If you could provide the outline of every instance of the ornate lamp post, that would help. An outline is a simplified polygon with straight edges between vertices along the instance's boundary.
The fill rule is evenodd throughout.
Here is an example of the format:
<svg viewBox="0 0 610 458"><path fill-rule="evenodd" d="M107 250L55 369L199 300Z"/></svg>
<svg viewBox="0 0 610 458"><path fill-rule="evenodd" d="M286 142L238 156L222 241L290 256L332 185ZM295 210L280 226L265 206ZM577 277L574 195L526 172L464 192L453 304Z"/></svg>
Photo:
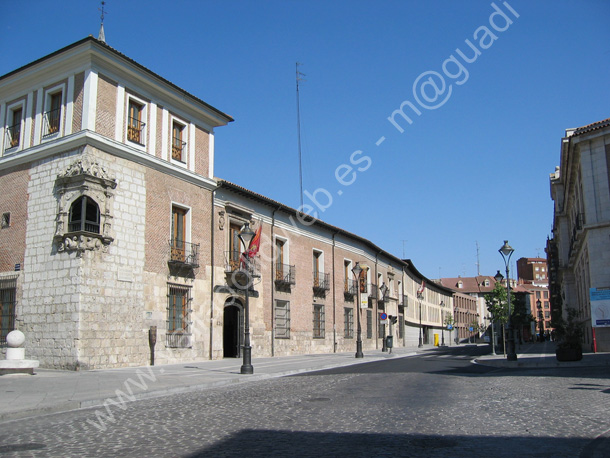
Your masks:
<svg viewBox="0 0 610 458"><path fill-rule="evenodd" d="M352 272L357 280L357 317L357 330L356 351L355 358L363 358L362 343L361 333L360 312L360 275L363 269L362 269L357 261L352 271Z"/></svg>
<svg viewBox="0 0 610 458"><path fill-rule="evenodd" d="M512 312L511 309L510 286L509 265L511 256L515 250L509 245L506 239L503 246L499 250L500 253L504 261L506 270L507 290L507 299L509 316L508 319L508 337L507 360L513 361L517 361L517 355L515 349L515 343Z"/></svg>
<svg viewBox="0 0 610 458"><path fill-rule="evenodd" d="M250 260L248 251L250 243L255 234L250 228L247 221L238 235L245 248L245 252L242 256L242 272L246 278L246 283L244 288L245 296L244 321L244 335L243 358L240 374L253 374L253 367L251 363L251 348L250 341L249 318L249 289L252 282Z"/></svg>
<svg viewBox="0 0 610 458"><path fill-rule="evenodd" d="M539 330L540 334L539 337L539 341L542 342L543 340L544 328L543 321L543 317L542 304L540 300L537 300L536 303L538 311L539 325Z"/></svg>
<svg viewBox="0 0 610 458"><path fill-rule="evenodd" d="M384 312L385 310L385 303L386 295L389 289L385 283L383 283L380 288L380 289L382 296L382 301L381 301L384 305ZM385 328L386 328L384 323L383 325L382 342L382 352L387 352L387 348Z"/></svg>

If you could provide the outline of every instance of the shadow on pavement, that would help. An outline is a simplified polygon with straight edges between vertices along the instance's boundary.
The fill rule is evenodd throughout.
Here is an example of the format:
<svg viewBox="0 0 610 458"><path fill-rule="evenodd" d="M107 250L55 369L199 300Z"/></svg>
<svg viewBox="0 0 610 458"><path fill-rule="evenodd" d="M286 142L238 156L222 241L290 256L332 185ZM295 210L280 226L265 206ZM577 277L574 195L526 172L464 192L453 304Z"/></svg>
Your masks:
<svg viewBox="0 0 610 458"><path fill-rule="evenodd" d="M187 458L206 458L211 456L238 457L244 456L253 457L288 456L294 457L347 456L353 457L394 456L424 457L433 456L478 456L484 451L493 451L494 457L512 457L520 449L519 456L582 456L581 451L586 452L585 456L593 458L603 456L610 439L603 437L594 440L579 438L515 437L452 436L444 435L357 433L282 431L246 429L226 437L223 441L209 447L204 447L192 454Z"/></svg>

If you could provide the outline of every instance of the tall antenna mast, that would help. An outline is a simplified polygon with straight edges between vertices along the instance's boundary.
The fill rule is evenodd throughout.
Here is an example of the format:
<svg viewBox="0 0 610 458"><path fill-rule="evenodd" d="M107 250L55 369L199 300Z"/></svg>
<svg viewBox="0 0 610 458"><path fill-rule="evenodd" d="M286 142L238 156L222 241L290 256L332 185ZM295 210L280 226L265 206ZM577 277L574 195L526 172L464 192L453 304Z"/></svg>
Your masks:
<svg viewBox="0 0 610 458"><path fill-rule="evenodd" d="M477 240L476 242L477 262L476 264L477 268L477 276L480 276L480 264L479 249L479 245Z"/></svg>
<svg viewBox="0 0 610 458"><path fill-rule="evenodd" d="M98 39L100 41L105 42L105 36L103 24L104 23L105 11L105 1L101 1L101 8L97 9L101 11L101 22L99 34Z"/></svg>
<svg viewBox="0 0 610 458"><path fill-rule="evenodd" d="M301 141L301 133L300 110L299 83L300 81L304 81L303 77L307 75L300 72L299 69L300 63L296 61L296 93L297 115L297 123L298 145L299 172L300 194L300 205L301 211L303 208L303 187L302 164Z"/></svg>

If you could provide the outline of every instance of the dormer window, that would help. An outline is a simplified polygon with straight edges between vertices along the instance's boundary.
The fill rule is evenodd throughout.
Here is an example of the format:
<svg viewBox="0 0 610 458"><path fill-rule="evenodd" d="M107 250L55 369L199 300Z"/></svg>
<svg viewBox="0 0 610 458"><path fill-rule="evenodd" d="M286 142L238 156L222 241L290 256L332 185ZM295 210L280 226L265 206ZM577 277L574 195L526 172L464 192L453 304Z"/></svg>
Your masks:
<svg viewBox="0 0 610 458"><path fill-rule="evenodd" d="M463 288L463 283L460 279L460 281L458 281L457 286L459 289Z"/></svg>

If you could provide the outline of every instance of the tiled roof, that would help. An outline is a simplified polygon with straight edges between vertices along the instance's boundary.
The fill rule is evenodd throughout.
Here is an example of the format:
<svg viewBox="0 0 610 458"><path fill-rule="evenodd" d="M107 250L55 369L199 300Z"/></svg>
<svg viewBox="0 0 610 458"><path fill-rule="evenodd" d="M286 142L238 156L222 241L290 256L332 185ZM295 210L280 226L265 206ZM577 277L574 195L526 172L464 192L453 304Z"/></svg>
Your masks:
<svg viewBox="0 0 610 458"><path fill-rule="evenodd" d="M573 136L582 134L601 129L610 126L610 118L607 118L607 119L600 121L581 127L578 128L574 131Z"/></svg>

